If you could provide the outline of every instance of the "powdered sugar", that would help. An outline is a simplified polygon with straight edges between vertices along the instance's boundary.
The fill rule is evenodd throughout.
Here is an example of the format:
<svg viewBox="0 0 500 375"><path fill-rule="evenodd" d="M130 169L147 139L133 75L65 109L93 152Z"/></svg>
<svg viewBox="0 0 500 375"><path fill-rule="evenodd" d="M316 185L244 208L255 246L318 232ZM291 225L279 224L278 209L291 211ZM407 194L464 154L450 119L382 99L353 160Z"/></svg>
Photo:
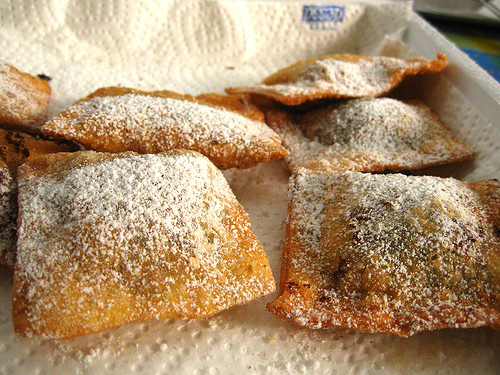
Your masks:
<svg viewBox="0 0 500 375"><path fill-rule="evenodd" d="M242 117L228 111L221 111L209 106L202 106L196 103L183 100L133 94L126 94L122 96L97 97L90 100L81 102L71 108L71 112L77 116L70 124L76 125L83 121L82 129L75 129L75 134L87 132L85 120L92 118L107 125L97 129L97 137L109 136L114 137L119 132L126 131L128 136L134 136L138 139L146 137L145 132L153 134L164 129L172 129L175 125L183 134L192 135L191 139L187 138L186 143L191 146L196 142L203 142L202 132L208 132L213 140L218 142L227 141L228 131L235 130L234 136L239 141L245 141L247 132L250 137L256 133L253 129L259 129L271 135L271 130L260 124L253 128L254 122L249 120L242 123ZM124 126L119 125L117 121L126 121ZM96 125L90 122L87 127ZM130 138L126 137L126 141L130 142ZM174 133L174 129L169 131Z"/></svg>
<svg viewBox="0 0 500 375"><path fill-rule="evenodd" d="M349 222L356 243L348 251L362 252L384 252L380 262L389 261L392 255L388 251L405 255L413 258L420 252L442 249L456 253L458 257L479 259L482 255L481 246L482 238L494 232L494 228L487 221L478 196L465 183L451 178L445 179L429 176L407 176L399 174L382 175L347 172L341 172L329 175L310 175L299 171L293 179L290 198L294 208L303 219L298 226L306 229L320 227L325 216L324 207L329 204L338 205L336 220ZM318 245L319 237L307 236L310 245ZM414 246L407 246L406 241L412 241ZM316 213L322 211L321 216Z"/></svg>
<svg viewBox="0 0 500 375"><path fill-rule="evenodd" d="M406 76L418 74L437 73L447 65L447 57L443 54L439 53L436 60L415 59L411 60L385 56L363 56L344 54L332 55L310 60L302 61L283 69L279 70L267 78L260 84L244 87L230 88L225 91L231 93L251 93L263 96L291 106L302 104L310 100L329 98L351 98L378 97L386 94L400 83Z"/></svg>
<svg viewBox="0 0 500 375"><path fill-rule="evenodd" d="M275 128L283 140L284 145L289 151L289 155L285 157L291 167L302 166L313 168L318 165L329 170L351 170L366 171L390 169L395 170L414 169L441 163L467 159L473 157L473 151L466 145L458 140L454 136L426 106L415 102L404 102L389 98L375 98L371 99L355 99L333 104L314 110L303 115L291 116L289 121L282 116L271 113L268 117L270 125Z"/></svg>
<svg viewBox="0 0 500 375"><path fill-rule="evenodd" d="M340 97L371 97L378 96L388 91L394 85L390 73L399 69L416 67L422 62L408 62L405 60L392 57L377 56L377 57L362 59L358 61L348 61L337 59L320 59L305 67L304 71L291 83L272 85L272 89L285 95L292 93L302 93L307 96L316 90L332 90Z"/></svg>
<svg viewBox="0 0 500 375"><path fill-rule="evenodd" d="M221 166L220 160L224 158L243 165L252 161L256 154L268 154L267 161L271 157L281 156L280 138L263 122L252 120L240 114L222 108L201 104L197 102L160 96L130 93L117 96L99 96L76 103L67 110L44 125L43 131L53 136L75 140L90 149L101 151L135 151L143 153L160 152L178 148L194 150L202 153Z"/></svg>
<svg viewBox="0 0 500 375"><path fill-rule="evenodd" d="M302 116L300 122L301 128L306 136L311 139L316 139L322 144L327 146L335 144L339 146L350 147L381 153L392 154L410 149L418 150L425 139L423 136L428 132L430 112L422 107L408 104L389 98L381 98L369 100L354 100L338 105L334 104Z"/></svg>

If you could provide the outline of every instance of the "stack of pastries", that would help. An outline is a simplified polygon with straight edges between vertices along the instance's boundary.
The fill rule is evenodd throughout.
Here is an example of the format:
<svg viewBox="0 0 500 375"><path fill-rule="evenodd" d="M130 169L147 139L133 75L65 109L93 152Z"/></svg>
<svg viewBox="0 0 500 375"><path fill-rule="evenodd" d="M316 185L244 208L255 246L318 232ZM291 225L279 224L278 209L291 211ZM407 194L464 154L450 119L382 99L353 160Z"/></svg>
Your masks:
<svg viewBox="0 0 500 375"><path fill-rule="evenodd" d="M243 95L225 95L207 94L196 97L166 91L146 92L133 89L111 87L98 90L49 121L26 118L33 135L5 132L2 154L2 220L10 223L2 235L2 263L14 269L13 296L13 320L16 333L22 336L66 339L102 331L127 322L165 318L197 318L209 316L235 305L246 303L269 294L275 290L275 283L266 253L251 228L248 216L235 197L221 171L227 167L247 168L287 154L277 134L264 123L264 114ZM3 71L0 102L11 96L20 78L10 76L14 68ZM9 111L19 111L10 104L2 112L2 123L11 118ZM36 114L47 110L46 103Z"/></svg>
<svg viewBox="0 0 500 375"><path fill-rule="evenodd" d="M252 230L247 214L237 200L220 170L231 168L250 168L273 159L283 159L290 172L287 227L283 250L279 294L267 309L287 321L313 328L349 328L409 336L424 330L452 327L500 326L500 212L500 186L496 180L468 183L449 178L404 175L399 172L473 159L476 153L455 135L427 105L415 99L399 100L390 93L409 76L438 74L448 63L443 53L434 60L339 54L303 61L279 71L255 86L227 88L227 94L204 94L196 96L168 91L144 91L132 88L104 87L81 99L51 119L47 118L48 101L39 99L50 94L49 81L23 73L3 62L0 68L0 112L2 141L0 173L3 232L0 239L0 262L14 269L13 316L15 330L20 336L65 339L102 331L130 321L166 318L199 318L269 295L276 289L266 252Z"/></svg>
<svg viewBox="0 0 500 375"><path fill-rule="evenodd" d="M441 53L432 61L422 59L406 60L382 56L358 56L339 54L302 61L278 71L257 85L227 89L229 93L249 94L261 99L282 103L266 113L267 123L279 134L288 153L284 158L290 172L287 224L283 250L278 297L267 306L269 310L284 320L312 328L349 328L372 332L385 332L407 337L426 330L488 326L500 329L500 183L496 180L467 183L450 178L405 175L399 172L471 160L476 153L457 137L426 104L416 98L402 100L392 93L407 76L434 75L446 67L448 59Z"/></svg>

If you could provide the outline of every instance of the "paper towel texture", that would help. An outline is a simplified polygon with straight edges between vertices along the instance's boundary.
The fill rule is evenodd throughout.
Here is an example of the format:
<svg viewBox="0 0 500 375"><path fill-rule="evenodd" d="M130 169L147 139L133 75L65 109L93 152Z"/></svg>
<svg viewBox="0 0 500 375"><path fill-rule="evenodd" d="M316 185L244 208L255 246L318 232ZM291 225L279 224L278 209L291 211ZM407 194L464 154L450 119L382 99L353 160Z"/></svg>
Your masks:
<svg viewBox="0 0 500 375"><path fill-rule="evenodd" d="M420 51L407 47L408 24L412 17L411 2L405 1L332 1L329 8L305 8L315 4L296 1L230 1L172 0L166 1L94 0L3 0L0 5L0 58L27 72L51 77L52 95L48 117L53 117L79 99L101 87L122 86L146 90L170 90L194 95L207 92L224 92L224 88L257 83L276 70L302 59L336 53L388 54L407 58L418 55ZM66 341L43 341L17 338L12 329L11 309L12 273L2 268L0 281L0 374L77 374L84 373L173 374L312 373L415 373L496 374L500 366L500 333L488 329L427 332L406 340L383 334L368 334L347 330L309 330L284 323L264 309L274 295L244 306L235 307L210 318L197 320L164 320L130 324L103 333ZM460 138L470 144L479 155L474 162L420 172L452 176L469 181L500 177L500 130L475 109L444 75L418 81L411 91L432 107ZM224 173L237 197L247 211L254 229L269 257L274 275L278 280L285 220L288 173L280 161L272 161L244 171L229 170Z"/></svg>

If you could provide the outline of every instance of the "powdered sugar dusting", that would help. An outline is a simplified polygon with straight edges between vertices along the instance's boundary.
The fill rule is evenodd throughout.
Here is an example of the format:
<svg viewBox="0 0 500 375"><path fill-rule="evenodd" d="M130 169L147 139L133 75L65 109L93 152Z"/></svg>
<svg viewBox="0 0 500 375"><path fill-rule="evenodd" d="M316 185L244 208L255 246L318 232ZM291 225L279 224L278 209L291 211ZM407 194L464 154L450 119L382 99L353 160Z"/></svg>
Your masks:
<svg viewBox="0 0 500 375"><path fill-rule="evenodd" d="M386 94L400 83L406 76L424 73L436 73L443 69L447 63L445 54L438 54L438 59L430 61L423 59L404 60L400 58L385 56L371 56L343 55L337 55L327 56L309 61L304 61L280 70L268 77L260 84L245 87L231 88L226 90L231 93L252 93L273 99L288 105L298 105L311 100L326 98L351 98L378 97Z"/></svg>
<svg viewBox="0 0 500 375"><path fill-rule="evenodd" d="M292 93L301 93L305 95L311 94L315 90L333 90L339 97L369 97L378 96L388 91L393 85L393 81L390 73L399 69L416 67L420 62L408 62L405 60L392 57L377 56L377 57L362 59L358 61L348 61L336 59L320 59L311 64L306 66L302 74L293 82L284 84L272 85L272 89L285 95Z"/></svg>
<svg viewBox="0 0 500 375"><path fill-rule="evenodd" d="M52 314L62 321L55 331L48 330L47 336L63 337L74 329L90 333L127 321L165 317L196 317L210 315L231 305L246 302L271 292L275 286L265 256L256 238L252 236L248 219L233 219L232 212L238 205L221 173L205 158L196 153L102 156L91 153L77 153L76 158L61 162L70 164L61 174L37 177L32 174L22 175L19 184L20 217L17 279L23 282L28 292L22 297L29 301L28 316L34 332L42 333L44 324L50 324ZM68 319L78 321L71 324Z"/></svg>
<svg viewBox="0 0 500 375"><path fill-rule="evenodd" d="M43 131L51 135L74 140L88 148L100 151L133 151L148 153L167 151L171 149L182 148L198 151L207 156L219 166L224 158L243 165L252 161L256 154L268 154L267 161L272 157L282 157L281 143L277 134L263 122L252 120L235 112L191 101L151 95L129 93L117 96L99 96L76 103L67 110L44 125Z"/></svg>
<svg viewBox="0 0 500 375"><path fill-rule="evenodd" d="M376 175L348 172L320 176L300 171L292 178L290 202L294 221L289 224L298 231L290 241L298 241L291 258L288 284L310 279L311 292L317 299L313 307L290 290L290 310L287 316L298 323L316 326L338 326L396 333L405 336L424 330L449 327L470 327L499 324L500 316L498 305L500 271L496 262L500 253L500 244L496 230L481 205L479 196L464 183L453 179L396 175ZM321 236L303 235L321 230ZM318 198L322 203L322 214L318 216L319 207ZM372 306L373 313L365 311L366 306Z"/></svg>
<svg viewBox="0 0 500 375"><path fill-rule="evenodd" d="M386 153L391 154L404 151L409 149L418 150L425 139L423 136L428 132L430 112L421 107L404 103L395 99L385 98L377 99L353 100L343 104L329 106L312 112L301 117L300 125L305 135L311 139L316 139L324 145L331 145L336 144L340 146L354 147L359 149L370 150L377 153Z"/></svg>
<svg viewBox="0 0 500 375"><path fill-rule="evenodd" d="M439 120L427 107L420 103L412 102L406 103L392 98L375 98L371 99L353 99L339 104L335 103L312 111L303 115L294 116L292 121L287 121L283 127L279 125L279 117L270 116L270 125L278 131L289 154L286 158L292 167L317 165L330 170L352 170L365 171L391 169L395 170L414 169L426 166L471 158L474 153L467 145L459 141Z"/></svg>

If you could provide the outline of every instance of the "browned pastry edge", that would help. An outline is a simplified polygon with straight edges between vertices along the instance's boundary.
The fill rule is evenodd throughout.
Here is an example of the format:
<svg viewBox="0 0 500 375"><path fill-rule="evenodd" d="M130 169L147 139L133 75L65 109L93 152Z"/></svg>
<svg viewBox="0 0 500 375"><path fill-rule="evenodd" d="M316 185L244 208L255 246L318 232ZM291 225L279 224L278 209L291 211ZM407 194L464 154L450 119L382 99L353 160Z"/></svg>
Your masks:
<svg viewBox="0 0 500 375"><path fill-rule="evenodd" d="M48 80L28 73L22 72L10 64L4 62L3 64L8 70L6 74L13 80L13 85L18 85L14 88L21 91L26 97L25 99L20 98L19 107L17 113L9 112L5 109L2 113L2 106L0 102L0 127L9 130L26 132L32 134L41 134L40 126L47 120L47 111L52 89ZM34 104L39 109L37 113L18 113L24 110L27 104ZM26 102L26 100L32 102L30 103Z"/></svg>

